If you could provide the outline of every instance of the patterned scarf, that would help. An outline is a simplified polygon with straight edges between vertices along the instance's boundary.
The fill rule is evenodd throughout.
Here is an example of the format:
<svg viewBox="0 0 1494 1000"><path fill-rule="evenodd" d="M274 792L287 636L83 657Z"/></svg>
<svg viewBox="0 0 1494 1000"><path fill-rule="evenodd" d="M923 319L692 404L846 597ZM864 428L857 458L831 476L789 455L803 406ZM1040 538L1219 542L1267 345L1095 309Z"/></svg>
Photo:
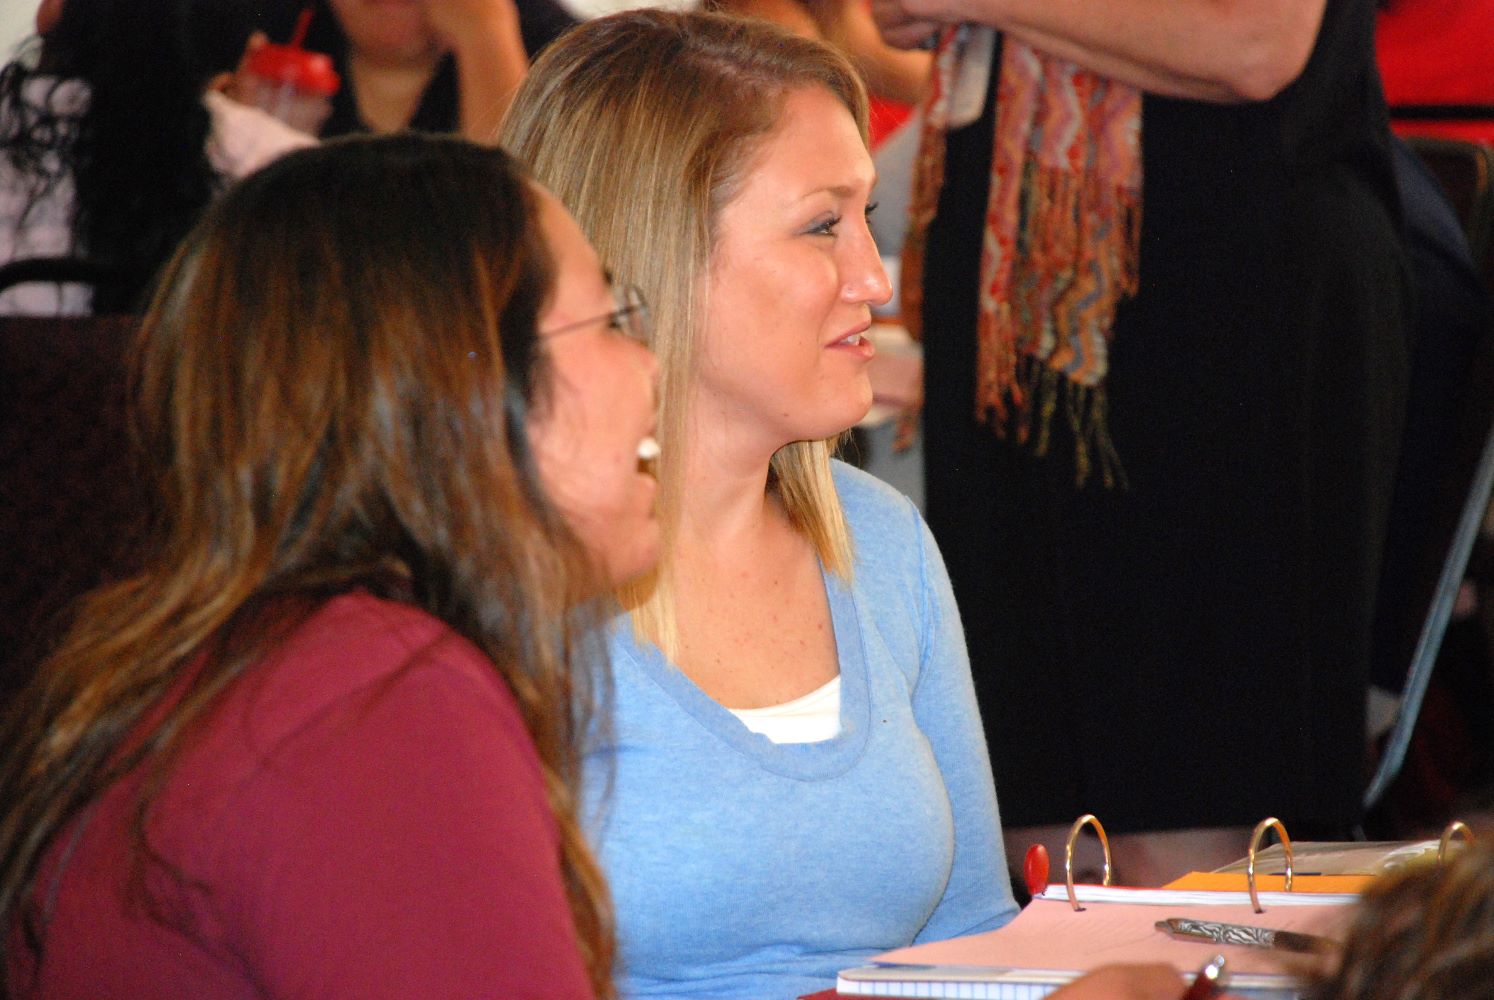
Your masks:
<svg viewBox="0 0 1494 1000"><path fill-rule="evenodd" d="M1104 382L1117 303L1136 292L1141 203L1140 92L1033 49L1009 36L1003 37L990 182L980 272L976 386L977 418L1041 455L1047 451L1051 421L1061 403L1076 442L1076 480L1082 486L1097 461L1106 487L1125 482L1107 427ZM962 64L972 52L989 52L988 28L946 28L939 40L915 173L909 236L902 256L901 289L904 316L915 339L921 338L924 254L928 227L937 210L943 175L946 130L967 123L953 109L973 78L983 97L985 75Z"/></svg>

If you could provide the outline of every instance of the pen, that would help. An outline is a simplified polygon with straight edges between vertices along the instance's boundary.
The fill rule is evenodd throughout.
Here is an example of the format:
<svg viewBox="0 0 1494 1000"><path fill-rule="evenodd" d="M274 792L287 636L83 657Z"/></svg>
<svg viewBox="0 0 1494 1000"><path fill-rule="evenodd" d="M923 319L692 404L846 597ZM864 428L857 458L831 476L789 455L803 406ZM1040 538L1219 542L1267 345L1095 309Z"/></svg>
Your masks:
<svg viewBox="0 0 1494 1000"><path fill-rule="evenodd" d="M1184 937L1208 941L1219 944L1241 945L1299 952L1316 953L1335 947L1331 939L1310 934L1246 925L1221 923L1176 917L1156 922L1156 928L1177 937Z"/></svg>
<svg viewBox="0 0 1494 1000"><path fill-rule="evenodd" d="M1183 995L1181 1000L1208 1000L1218 995L1221 989L1226 961L1224 955L1217 955L1200 969L1189 988Z"/></svg>

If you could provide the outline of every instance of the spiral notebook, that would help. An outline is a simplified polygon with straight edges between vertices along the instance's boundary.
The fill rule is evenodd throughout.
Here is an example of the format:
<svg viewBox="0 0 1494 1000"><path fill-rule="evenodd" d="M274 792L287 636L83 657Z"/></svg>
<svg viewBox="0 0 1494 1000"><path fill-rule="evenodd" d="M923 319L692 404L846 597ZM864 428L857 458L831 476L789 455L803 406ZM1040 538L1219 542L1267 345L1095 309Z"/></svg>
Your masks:
<svg viewBox="0 0 1494 1000"><path fill-rule="evenodd" d="M1157 921L1177 917L1315 934L1341 940L1356 894L1260 893L1263 914L1254 912L1247 893L1077 886L1076 896L1083 909L1075 912L1062 885L1049 885L1007 927L981 934L899 949L879 955L867 966L844 970L838 976L836 991L846 996L966 998L973 1000L1027 1000L1044 996L1095 967L1120 962L1157 962L1173 965L1185 981L1217 953L1228 958L1228 994L1260 1000L1293 1000L1320 958L1266 948L1175 939L1155 927Z"/></svg>

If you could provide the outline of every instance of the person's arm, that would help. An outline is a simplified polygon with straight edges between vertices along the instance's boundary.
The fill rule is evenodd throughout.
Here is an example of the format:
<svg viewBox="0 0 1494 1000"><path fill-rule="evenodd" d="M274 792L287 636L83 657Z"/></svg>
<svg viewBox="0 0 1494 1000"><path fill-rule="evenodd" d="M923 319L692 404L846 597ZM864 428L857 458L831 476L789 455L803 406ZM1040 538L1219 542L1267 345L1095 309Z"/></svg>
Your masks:
<svg viewBox="0 0 1494 1000"><path fill-rule="evenodd" d="M1005 861L994 783L984 732L978 710L964 635L947 572L930 531L909 503L922 551L922 656L913 698L914 715L934 754L949 796L955 829L955 852L950 878L940 902L915 941L934 941L1001 927L1017 913Z"/></svg>
<svg viewBox="0 0 1494 1000"><path fill-rule="evenodd" d="M820 39L824 37L823 28L808 4L793 0L723 0L710 9L736 16L760 19L774 23L802 37Z"/></svg>
<svg viewBox="0 0 1494 1000"><path fill-rule="evenodd" d="M414 997L585 998L590 996L562 884L556 838L536 754L514 704L470 646L448 638L369 688L344 696L272 747L248 746L264 758L225 816L209 871L225 883L212 894L228 941L268 997L379 1000Z"/></svg>
<svg viewBox="0 0 1494 1000"><path fill-rule="evenodd" d="M455 60L459 98L461 134L470 141L491 145L496 143L498 126L527 72L528 58L523 44L517 11L512 0L429 0L425 8L428 21L432 28L449 46Z"/></svg>
<svg viewBox="0 0 1494 1000"><path fill-rule="evenodd" d="M927 89L931 68L931 54L923 51L911 51L892 47L881 38L866 0L807 0L808 7L825 37L846 52L865 78L868 91L875 96L915 105L921 102Z"/></svg>
<svg viewBox="0 0 1494 1000"><path fill-rule="evenodd" d="M1106 4L1079 0L873 0L873 12L887 42L904 48L916 45L940 25L967 21L985 24L1092 71L1161 95L1221 102L1268 100L1299 76L1314 46L1327 0L1107 0Z"/></svg>

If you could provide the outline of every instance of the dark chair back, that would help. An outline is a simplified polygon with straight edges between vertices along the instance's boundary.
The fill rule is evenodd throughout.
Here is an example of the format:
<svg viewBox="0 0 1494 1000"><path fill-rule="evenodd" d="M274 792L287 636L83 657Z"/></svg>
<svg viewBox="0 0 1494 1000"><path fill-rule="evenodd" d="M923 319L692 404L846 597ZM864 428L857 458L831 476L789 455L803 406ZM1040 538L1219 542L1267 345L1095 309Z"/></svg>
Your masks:
<svg viewBox="0 0 1494 1000"><path fill-rule="evenodd" d="M127 554L139 539L150 502L146 484L137 467L125 413L127 357L139 321L131 317L46 318L0 317L0 704L6 703L59 636L72 601L102 581L125 570Z"/></svg>
<svg viewBox="0 0 1494 1000"><path fill-rule="evenodd" d="M1467 237L1470 251L1487 287L1494 288L1494 147L1470 141L1425 137L1407 138L1407 143L1436 178L1457 215Z"/></svg>
<svg viewBox="0 0 1494 1000"><path fill-rule="evenodd" d="M1405 434L1391 508L1391 521L1377 611L1373 670L1377 683L1402 690L1401 709L1364 799L1372 808L1386 792L1402 766L1460 586L1494 487L1494 317L1488 291L1494 284L1494 150L1471 142L1419 138L1406 141L1415 158L1398 149L1397 176L1407 214L1407 232L1417 295ZM1449 204L1457 224L1446 218Z"/></svg>
<svg viewBox="0 0 1494 1000"><path fill-rule="evenodd" d="M0 265L0 291L24 284L83 284L92 289L94 309L104 311L135 312L139 304L140 290L144 285L146 277L115 265L84 257L61 256L16 259Z"/></svg>

